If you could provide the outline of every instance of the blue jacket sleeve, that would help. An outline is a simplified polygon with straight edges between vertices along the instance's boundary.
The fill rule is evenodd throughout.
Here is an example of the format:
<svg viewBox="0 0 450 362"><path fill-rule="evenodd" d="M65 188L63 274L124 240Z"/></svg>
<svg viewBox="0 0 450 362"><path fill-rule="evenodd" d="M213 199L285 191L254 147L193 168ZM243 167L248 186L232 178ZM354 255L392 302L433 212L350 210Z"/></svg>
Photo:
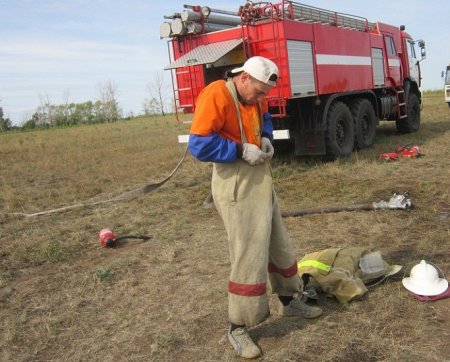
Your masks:
<svg viewBox="0 0 450 362"><path fill-rule="evenodd" d="M273 141L273 126L271 114L269 112L265 112L263 116L262 135L264 137L270 138L269 139L272 143Z"/></svg>
<svg viewBox="0 0 450 362"><path fill-rule="evenodd" d="M214 132L207 136L202 136L194 134L190 134L188 146L190 151L194 157L201 161L208 162L226 163L235 161L237 157L237 143L233 141L221 137L216 133Z"/></svg>

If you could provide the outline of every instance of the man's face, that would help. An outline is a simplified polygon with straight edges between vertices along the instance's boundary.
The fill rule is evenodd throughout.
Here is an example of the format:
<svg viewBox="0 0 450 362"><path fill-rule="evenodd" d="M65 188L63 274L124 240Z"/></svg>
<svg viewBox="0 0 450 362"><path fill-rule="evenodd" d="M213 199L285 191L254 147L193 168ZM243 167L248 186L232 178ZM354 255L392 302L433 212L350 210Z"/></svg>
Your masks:
<svg viewBox="0 0 450 362"><path fill-rule="evenodd" d="M248 104L255 104L260 101L261 101L265 98L272 88L272 87L257 80L253 78L248 74L244 72L241 75L239 80L240 86L238 89L239 94L244 101Z"/></svg>

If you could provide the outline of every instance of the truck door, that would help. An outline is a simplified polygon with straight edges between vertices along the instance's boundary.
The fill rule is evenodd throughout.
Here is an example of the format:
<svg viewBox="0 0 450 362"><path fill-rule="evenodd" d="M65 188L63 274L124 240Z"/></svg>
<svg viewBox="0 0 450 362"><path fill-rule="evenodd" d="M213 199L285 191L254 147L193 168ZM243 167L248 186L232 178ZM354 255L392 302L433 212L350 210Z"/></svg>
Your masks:
<svg viewBox="0 0 450 362"><path fill-rule="evenodd" d="M397 86L402 85L400 70L400 60L398 56L393 37L388 34L383 34L384 38L386 50L387 60L387 72L386 76L391 79L392 86Z"/></svg>
<svg viewBox="0 0 450 362"><path fill-rule="evenodd" d="M415 44L413 40L408 39L407 41L406 39L406 46L408 54L409 68L409 72L411 80L415 81L418 84L420 84L419 79L420 81L419 63L416 54L414 44Z"/></svg>

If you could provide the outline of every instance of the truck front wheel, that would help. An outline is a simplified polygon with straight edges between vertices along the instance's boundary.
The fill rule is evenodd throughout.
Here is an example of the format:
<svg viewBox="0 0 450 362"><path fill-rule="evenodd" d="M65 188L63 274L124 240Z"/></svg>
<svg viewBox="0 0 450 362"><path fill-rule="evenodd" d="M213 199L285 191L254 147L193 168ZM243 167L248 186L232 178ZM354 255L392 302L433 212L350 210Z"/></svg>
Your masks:
<svg viewBox="0 0 450 362"><path fill-rule="evenodd" d="M402 133L409 133L418 131L420 124L420 104L418 96L414 93L410 93L408 97L408 104L407 117L396 121L396 126L398 131Z"/></svg>
<svg viewBox="0 0 450 362"><path fill-rule="evenodd" d="M331 159L344 158L351 154L354 147L355 129L352 115L346 104L340 101L335 101L330 106L327 117L327 126L325 134L327 157Z"/></svg>

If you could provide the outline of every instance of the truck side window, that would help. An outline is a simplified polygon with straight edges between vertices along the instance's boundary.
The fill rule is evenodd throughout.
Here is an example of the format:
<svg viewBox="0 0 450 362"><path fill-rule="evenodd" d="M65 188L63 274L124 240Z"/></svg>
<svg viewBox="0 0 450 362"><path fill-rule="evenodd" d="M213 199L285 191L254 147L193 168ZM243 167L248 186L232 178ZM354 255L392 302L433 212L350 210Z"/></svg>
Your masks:
<svg viewBox="0 0 450 362"><path fill-rule="evenodd" d="M385 35L385 41L387 52L390 55L396 55L394 42L392 37L390 36Z"/></svg>
<svg viewBox="0 0 450 362"><path fill-rule="evenodd" d="M408 41L408 48L407 46L409 56L410 58L414 58L417 59L414 46L414 42L409 40Z"/></svg>

